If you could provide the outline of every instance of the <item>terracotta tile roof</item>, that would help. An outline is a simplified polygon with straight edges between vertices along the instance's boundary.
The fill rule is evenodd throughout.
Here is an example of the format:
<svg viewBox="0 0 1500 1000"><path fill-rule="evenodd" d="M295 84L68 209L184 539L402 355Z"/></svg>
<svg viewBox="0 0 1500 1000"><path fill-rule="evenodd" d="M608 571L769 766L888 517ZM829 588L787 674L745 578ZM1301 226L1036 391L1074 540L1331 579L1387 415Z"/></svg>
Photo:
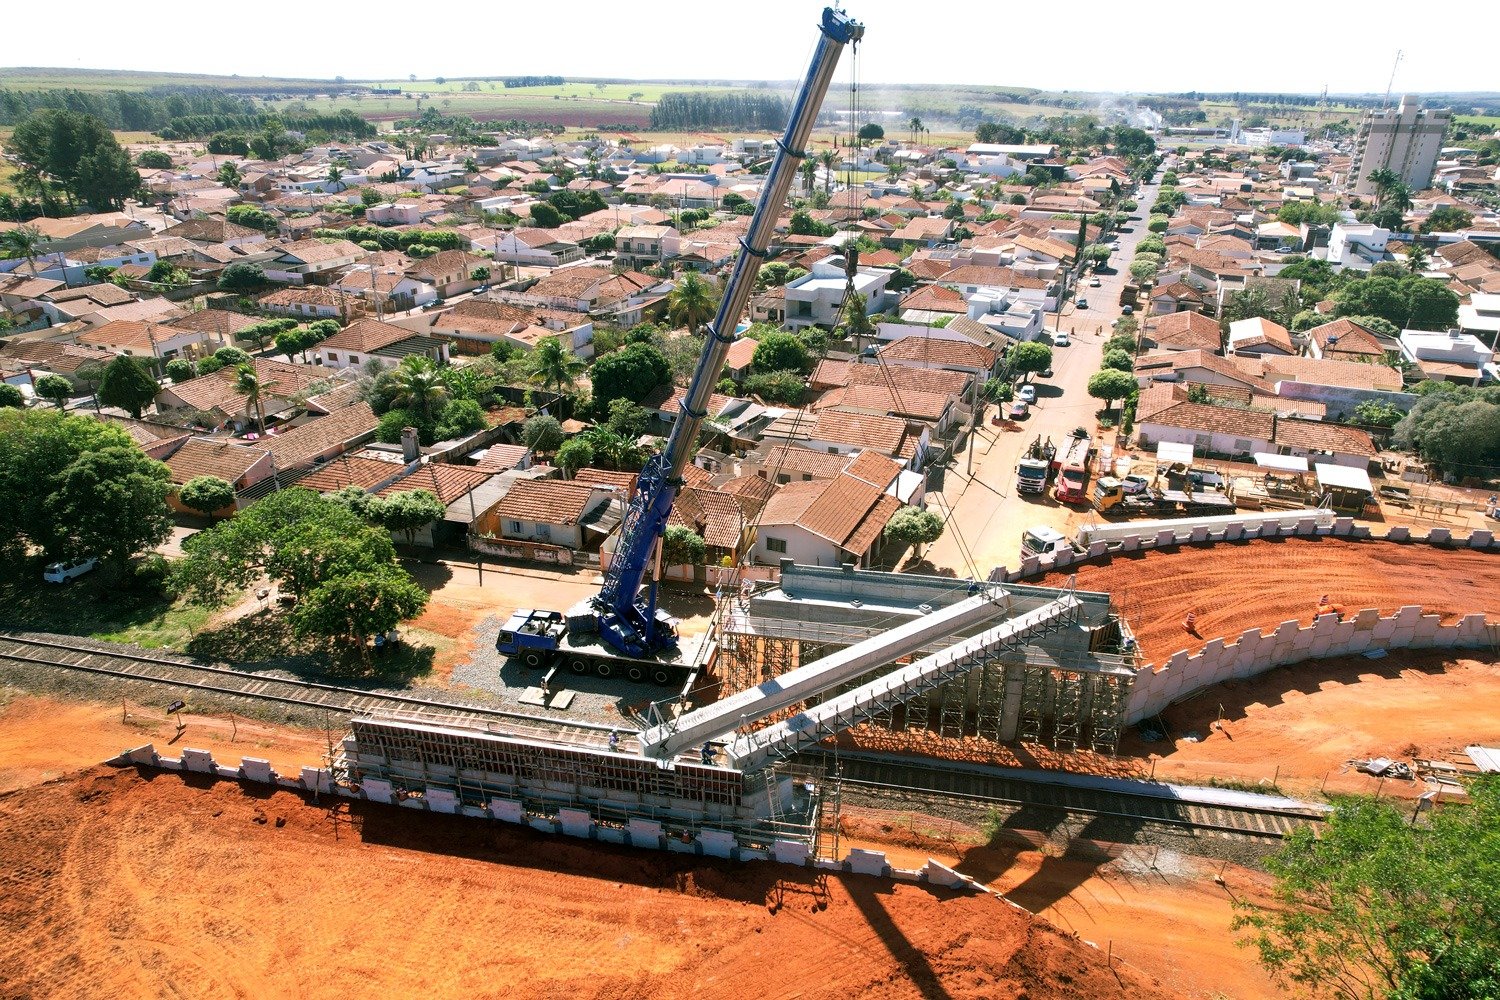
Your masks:
<svg viewBox="0 0 1500 1000"><path fill-rule="evenodd" d="M679 413L686 394L686 388L673 385L662 385L653 390L642 399L641 405L648 410L656 410L665 415L673 415ZM718 415L734 398L715 392L710 394L707 406L708 415L710 419Z"/></svg>
<svg viewBox="0 0 1500 1000"><path fill-rule="evenodd" d="M379 423L368 403L360 402L274 436L262 439L262 445L272 452L279 467L284 469L299 466L332 449L365 439L372 435Z"/></svg>
<svg viewBox="0 0 1500 1000"><path fill-rule="evenodd" d="M222 243L228 240L264 235L260 231L229 222L223 219L209 218L190 219L167 228L161 231L160 236L175 237L205 243Z"/></svg>
<svg viewBox="0 0 1500 1000"><path fill-rule="evenodd" d="M826 479L825 480L794 481L780 486L764 507L760 521L762 526L797 524L805 515L808 509L822 494Z"/></svg>
<svg viewBox="0 0 1500 1000"><path fill-rule="evenodd" d="M238 374L237 367L226 367L207 375L197 377L187 382L174 384L162 391L180 400L185 406L204 411L218 410L226 414L246 412L246 397L236 389ZM330 377L326 370L312 366L295 364L264 358L252 358L251 362L260 381L266 398L289 398Z"/></svg>
<svg viewBox="0 0 1500 1000"><path fill-rule="evenodd" d="M741 338L731 343L726 357L725 366L732 370L743 369L752 363L754 353L758 345L756 341L746 338Z"/></svg>
<svg viewBox="0 0 1500 1000"><path fill-rule="evenodd" d="M314 305L341 308L346 304L345 298L335 291L327 287L316 285L290 286L261 295L257 300L262 306L285 306Z"/></svg>
<svg viewBox="0 0 1500 1000"><path fill-rule="evenodd" d="M200 331L210 333L227 338L256 322L256 318L219 309L203 309L169 321L166 325L174 328Z"/></svg>
<svg viewBox="0 0 1500 1000"><path fill-rule="evenodd" d="M1029 275L1018 274L1013 268L988 266L968 264L954 267L939 276L937 280L943 284L985 286L1003 288L1028 288L1045 289L1050 283L1046 280Z"/></svg>
<svg viewBox="0 0 1500 1000"><path fill-rule="evenodd" d="M776 492L777 486L767 479L757 475L748 475L732 478L718 487L723 493L737 497L748 514L753 516L765 506Z"/></svg>
<svg viewBox="0 0 1500 1000"><path fill-rule="evenodd" d="M381 489L377 495L386 497L396 493L423 489L433 493L446 505L454 502L489 480L494 473L471 467L437 463L424 463L407 475Z"/></svg>
<svg viewBox="0 0 1500 1000"><path fill-rule="evenodd" d="M841 546L847 551L858 556L863 556L881 535L893 515L902 505L898 498L883 493L876 501Z"/></svg>
<svg viewBox="0 0 1500 1000"><path fill-rule="evenodd" d="M156 344L182 336L184 331L153 322L120 319L107 322L77 337L78 344L125 348L154 355Z"/></svg>
<svg viewBox="0 0 1500 1000"><path fill-rule="evenodd" d="M1138 403L1138 424L1150 423L1205 433L1215 433L1256 441L1272 441L1276 419L1273 413L1188 401L1186 387L1158 382L1141 391Z"/></svg>
<svg viewBox="0 0 1500 1000"><path fill-rule="evenodd" d="M699 534L708 546L732 550L738 547L743 535L747 520L747 515L738 497L709 489L687 487L680 491L668 522L686 526Z"/></svg>
<svg viewBox="0 0 1500 1000"><path fill-rule="evenodd" d="M884 490L895 480L901 470L901 466L891 459L872 451L863 451L843 470L846 474Z"/></svg>
<svg viewBox="0 0 1500 1000"><path fill-rule="evenodd" d="M483 459L476 464L475 468L490 472L502 472L517 468L525 459L529 452L523 445L493 444L487 449Z"/></svg>
<svg viewBox="0 0 1500 1000"><path fill-rule="evenodd" d="M807 506L795 523L806 530L856 555L862 555L883 529L890 516L901 505L895 498L886 496L880 488L847 475L818 484L818 494ZM763 515L762 524L767 522Z"/></svg>
<svg viewBox="0 0 1500 1000"><path fill-rule="evenodd" d="M1263 371L1260 358L1248 357L1225 358L1204 350L1189 350L1178 352L1153 352L1138 359L1136 370L1143 373L1153 369L1171 369L1183 378L1192 378L1186 371L1195 368L1202 368L1226 378L1266 394L1271 394L1271 387L1262 379Z"/></svg>
<svg viewBox="0 0 1500 1000"><path fill-rule="evenodd" d="M825 397L826 404L852 412L871 412L927 421L937 421L949 410L951 394L925 392L900 384L899 375L892 379L898 383L895 387L884 383L854 384L829 394L839 393L836 399Z"/></svg>
<svg viewBox="0 0 1500 1000"><path fill-rule="evenodd" d="M365 250L349 240L340 240L330 243L325 243L317 239L299 240L281 248L281 256L291 257L306 264L321 263L346 257L361 258L367 254Z"/></svg>
<svg viewBox="0 0 1500 1000"><path fill-rule="evenodd" d="M495 516L505 519L553 524L577 524L589 509L589 501L596 496L597 484L550 479L519 479L494 509Z"/></svg>
<svg viewBox="0 0 1500 1000"><path fill-rule="evenodd" d="M706 486L711 484L713 477L711 473L695 465L689 464L683 469L682 476L685 486Z"/></svg>
<svg viewBox="0 0 1500 1000"><path fill-rule="evenodd" d="M196 476L215 476L237 487L255 464L267 458L269 451L228 441L203 438L189 438L165 462L171 474L172 482L180 486Z"/></svg>
<svg viewBox="0 0 1500 1000"><path fill-rule="evenodd" d="M561 269L543 277L529 290L532 295L542 297L575 298L584 298L593 287L611 276L611 272L605 268L594 266L584 266Z"/></svg>
<svg viewBox="0 0 1500 1000"><path fill-rule="evenodd" d="M1152 292L1150 298L1155 299L1161 297L1170 298L1177 301L1192 301L1201 303L1203 299L1201 293L1194 287L1180 280L1157 288Z"/></svg>
<svg viewBox="0 0 1500 1000"><path fill-rule="evenodd" d="M1276 444L1310 451L1346 454L1368 457L1372 457L1378 453L1371 436L1361 429L1323 421L1279 419L1276 424L1274 440Z"/></svg>
<svg viewBox="0 0 1500 1000"><path fill-rule="evenodd" d="M862 448L874 448L887 455L897 455L905 444L906 432L906 421L894 417L853 413L836 410L828 410L817 414L809 435L813 439Z"/></svg>
<svg viewBox="0 0 1500 1000"><path fill-rule="evenodd" d="M910 336L886 345L879 350L878 354L883 360L912 361L932 365L987 370L992 369L997 359L996 353L991 349L966 341L920 336Z"/></svg>
<svg viewBox="0 0 1500 1000"><path fill-rule="evenodd" d="M361 319L351 324L343 330L321 343L320 348L367 353L371 353L395 343L416 336L412 330L371 319Z"/></svg>
<svg viewBox="0 0 1500 1000"><path fill-rule="evenodd" d="M1198 312L1184 311L1162 316L1154 320L1154 328L1147 330L1144 336L1163 348L1178 350L1200 350L1215 354L1219 350L1221 341L1219 322Z"/></svg>
<svg viewBox="0 0 1500 1000"><path fill-rule="evenodd" d="M790 444L770 447L760 459L762 476L771 482L778 475L784 475L795 481L806 475L816 479L827 479L839 475L847 463L847 457Z"/></svg>
<svg viewBox="0 0 1500 1000"><path fill-rule="evenodd" d="M616 487L622 496L628 498L634 495L639 477L638 473L587 467L578 470L574 475L574 481L593 484L602 484Z"/></svg>
<svg viewBox="0 0 1500 1000"><path fill-rule="evenodd" d="M1400 373L1384 365L1338 358L1315 359L1303 357L1267 355L1258 359L1264 380L1269 383L1280 381L1297 381L1350 388L1389 391L1400 391L1403 383ZM1236 359L1236 363L1250 359Z"/></svg>
<svg viewBox="0 0 1500 1000"><path fill-rule="evenodd" d="M1386 351L1372 332L1345 317L1307 330L1307 336L1321 348L1325 356L1350 355L1383 358Z"/></svg>
<svg viewBox="0 0 1500 1000"><path fill-rule="evenodd" d="M404 472L403 464L376 459L347 456L339 456L315 469L297 480L296 485L315 490L321 493L332 492L351 486L370 491Z"/></svg>
<svg viewBox="0 0 1500 1000"><path fill-rule="evenodd" d="M17 341L0 347L0 358L42 368L59 373L74 373L81 366L90 363L108 364L115 356L112 352L103 349L45 341Z"/></svg>
<svg viewBox="0 0 1500 1000"><path fill-rule="evenodd" d="M72 288L59 288L41 297L45 300L57 304L74 302L85 300L104 306L121 305L136 299L132 292L107 282Z"/></svg>
<svg viewBox="0 0 1500 1000"><path fill-rule="evenodd" d="M305 398L308 409L318 411L326 414L357 403L363 398L365 387L356 380L345 380L326 390Z"/></svg>

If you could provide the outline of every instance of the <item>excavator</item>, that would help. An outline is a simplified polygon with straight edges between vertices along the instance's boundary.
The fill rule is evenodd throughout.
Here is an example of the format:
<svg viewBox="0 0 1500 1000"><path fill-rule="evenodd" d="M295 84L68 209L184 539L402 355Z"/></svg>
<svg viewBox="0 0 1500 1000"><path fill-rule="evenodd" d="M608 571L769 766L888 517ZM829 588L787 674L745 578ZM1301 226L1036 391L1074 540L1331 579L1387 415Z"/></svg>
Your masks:
<svg viewBox="0 0 1500 1000"><path fill-rule="evenodd" d="M705 329L704 346L665 449L649 458L640 475L638 488L623 517L617 546L600 592L567 611L523 609L512 615L497 635L497 650L532 667L561 667L578 674L618 675L661 685L690 685L714 653L708 638L687 642L679 638L676 621L657 604L662 541L669 516L683 483L682 475L708 411L709 400L762 265L767 260L775 224L799 167L808 155L806 146L843 49L862 40L865 27L831 6L822 12L819 41L799 89L759 199L715 315Z"/></svg>

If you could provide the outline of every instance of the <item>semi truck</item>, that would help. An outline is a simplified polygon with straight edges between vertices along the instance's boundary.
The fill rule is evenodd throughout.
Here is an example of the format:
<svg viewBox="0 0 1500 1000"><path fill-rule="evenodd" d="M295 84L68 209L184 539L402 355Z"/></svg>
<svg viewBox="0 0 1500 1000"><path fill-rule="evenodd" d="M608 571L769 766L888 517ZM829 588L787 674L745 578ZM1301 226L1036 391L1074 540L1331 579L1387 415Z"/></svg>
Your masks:
<svg viewBox="0 0 1500 1000"><path fill-rule="evenodd" d="M1094 508L1102 514L1111 517L1190 517L1232 513L1235 509L1235 502L1223 493L1160 488L1149 484L1135 492L1128 491L1126 482L1111 476L1105 476L1096 481L1091 497Z"/></svg>
<svg viewBox="0 0 1500 1000"><path fill-rule="evenodd" d="M1093 452L1092 442L1089 437L1071 437L1054 459L1053 464L1057 477L1054 495L1060 503L1085 503L1088 499L1089 462Z"/></svg>
<svg viewBox="0 0 1500 1000"><path fill-rule="evenodd" d="M1056 450L1049 437L1044 443L1039 435L1027 449L1018 463L1016 487L1018 493L1027 494L1040 494L1044 492L1052 470L1052 462L1055 456Z"/></svg>
<svg viewBox="0 0 1500 1000"><path fill-rule="evenodd" d="M1129 536L1152 537L1162 530L1171 529L1177 542L1189 540L1196 528L1206 528L1210 534L1222 533L1230 524L1238 524L1244 529L1262 530L1273 524L1284 529L1311 520L1320 530L1332 529L1337 513L1328 508L1307 508L1298 510L1267 512L1241 512L1236 514L1137 521L1126 523L1085 523L1069 538L1056 528L1044 525L1034 526L1022 531L1022 556L1054 554L1069 549L1079 553L1087 552L1094 543L1103 542L1112 546Z"/></svg>
<svg viewBox="0 0 1500 1000"><path fill-rule="evenodd" d="M496 638L497 652L535 666L558 665L572 671L645 680L664 685L691 679L714 655L711 641L680 642L675 620L657 605L663 536L717 381L747 306L760 267L767 257L776 222L801 164L806 159L813 126L844 48L863 39L864 26L830 6L822 12L819 38L775 154L713 319L706 324L700 356L665 447L647 460L621 522L619 540L599 592L566 612L526 609L513 614ZM844 249L844 263L852 287L857 257L852 247Z"/></svg>

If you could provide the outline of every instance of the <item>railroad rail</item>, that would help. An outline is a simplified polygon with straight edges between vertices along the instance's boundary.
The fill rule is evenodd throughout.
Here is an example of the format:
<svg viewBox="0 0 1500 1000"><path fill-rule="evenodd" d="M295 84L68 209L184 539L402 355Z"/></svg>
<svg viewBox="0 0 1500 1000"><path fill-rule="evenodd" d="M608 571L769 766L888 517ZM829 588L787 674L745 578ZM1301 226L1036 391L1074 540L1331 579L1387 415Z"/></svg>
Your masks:
<svg viewBox="0 0 1500 1000"><path fill-rule="evenodd" d="M970 803L1047 810L1088 817L1098 817L1199 831L1218 836L1252 840L1283 839L1301 825L1321 825L1325 815L1315 808L1212 805L1175 799L1164 795L1092 788L1012 777L1002 773L945 767L941 762L912 761L881 757L841 755L838 762L844 792L873 789L933 800L956 800ZM832 754L819 753L825 763L832 762Z"/></svg>
<svg viewBox="0 0 1500 1000"><path fill-rule="evenodd" d="M608 745L610 726L546 718L469 703L428 699L251 672L176 658L141 653L104 643L86 645L72 637L39 637L0 631L0 663L6 661L52 667L191 690L270 702L345 715L369 715L482 729L573 745L603 747ZM634 737L629 727L620 727L622 749L634 749Z"/></svg>

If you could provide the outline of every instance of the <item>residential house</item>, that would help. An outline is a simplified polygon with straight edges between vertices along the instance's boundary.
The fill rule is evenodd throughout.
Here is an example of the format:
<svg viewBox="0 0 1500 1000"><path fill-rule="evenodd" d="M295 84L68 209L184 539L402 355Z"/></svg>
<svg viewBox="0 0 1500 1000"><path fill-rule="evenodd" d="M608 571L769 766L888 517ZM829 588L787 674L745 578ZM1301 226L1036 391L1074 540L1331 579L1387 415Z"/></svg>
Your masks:
<svg viewBox="0 0 1500 1000"><path fill-rule="evenodd" d="M31 226L39 231L44 241L40 249L45 252L66 252L86 246L115 246L136 238L149 237L152 232L147 223L135 219L122 212L72 215L65 218L39 217L24 223L0 223L0 231L23 225Z"/></svg>
<svg viewBox="0 0 1500 1000"><path fill-rule="evenodd" d="M1304 351L1308 357L1374 362L1382 362L1385 356L1386 349L1374 333L1345 317L1310 329L1305 333L1306 343Z"/></svg>
<svg viewBox="0 0 1500 1000"><path fill-rule="evenodd" d="M667 259L677 256L680 251L682 236L678 230L668 225L634 225L621 228L615 235L615 246L616 258L633 267L658 264Z"/></svg>
<svg viewBox="0 0 1500 1000"><path fill-rule="evenodd" d="M1204 309L1204 297L1200 291L1184 281L1179 280L1154 288L1150 295L1150 312L1154 315L1165 315L1189 311L1200 312Z"/></svg>
<svg viewBox="0 0 1500 1000"><path fill-rule="evenodd" d="M372 358L379 358L390 364L398 364L403 358L413 355L425 356L439 364L446 364L449 359L449 348L446 341L418 334L406 328L370 319L359 319L317 346L316 355L319 363L330 368L343 368L360 365Z"/></svg>
<svg viewBox="0 0 1500 1000"><path fill-rule="evenodd" d="M1183 311L1161 316L1148 322L1139 337L1143 348L1174 352L1195 351L1217 354L1222 343L1219 322L1195 311Z"/></svg>
<svg viewBox="0 0 1500 1000"><path fill-rule="evenodd" d="M139 358L152 358L164 361L181 356L194 357L202 353L212 353L219 345L215 335L196 329L185 329L150 321L116 320L79 334L74 341L80 345L103 348L117 354Z"/></svg>
<svg viewBox="0 0 1500 1000"><path fill-rule="evenodd" d="M1378 450L1369 434L1362 429L1322 420L1302 420L1277 417L1274 442L1277 453L1308 458L1313 462L1325 462L1364 470L1377 455Z"/></svg>
<svg viewBox="0 0 1500 1000"><path fill-rule="evenodd" d="M1493 362L1494 350L1477 337L1460 331L1438 332L1403 330L1400 336L1401 353L1404 357L1418 366L1426 378L1478 385L1485 377L1485 369Z"/></svg>
<svg viewBox="0 0 1500 1000"><path fill-rule="evenodd" d="M562 268L542 278L526 292L528 298L540 304L577 312L601 311L610 306L619 304L636 297L645 297L661 283L655 278L634 272L627 272L617 275L605 268L589 265Z"/></svg>
<svg viewBox="0 0 1500 1000"><path fill-rule="evenodd" d="M1293 355L1297 352L1292 342L1290 333L1283 326L1263 317L1254 317L1230 323L1228 331L1227 347L1228 353L1246 355L1266 355L1270 354Z"/></svg>
<svg viewBox="0 0 1500 1000"><path fill-rule="evenodd" d="M679 492L669 517L669 525L684 526L704 539L707 565L718 565L725 557L733 563L738 563L748 542L753 535L752 515L739 497L713 489L687 486Z"/></svg>
<svg viewBox="0 0 1500 1000"><path fill-rule="evenodd" d="M331 459L371 440L380 423L367 402L359 402L261 440L259 445L272 453L278 471L297 469Z"/></svg>
<svg viewBox="0 0 1500 1000"><path fill-rule="evenodd" d="M787 558L804 565L836 566L848 562L867 567L879 557L884 528L902 503L878 486L844 473L832 479L787 483L774 494L761 513L754 548L755 562L774 565Z"/></svg>
<svg viewBox="0 0 1500 1000"><path fill-rule="evenodd" d="M984 378L992 376L996 371L1000 357L996 351L964 339L953 339L941 336L909 335L880 347L876 355L881 361L917 368L946 369Z"/></svg>
<svg viewBox="0 0 1500 1000"><path fill-rule="evenodd" d="M275 473L271 453L265 449L223 439L205 438L188 438L163 460L169 471L172 483L179 488L198 476L212 476L228 482L238 495ZM175 490L167 499L174 510L197 513L179 502ZM229 516L240 506L238 500L220 511L210 512L215 516Z"/></svg>
<svg viewBox="0 0 1500 1000"><path fill-rule="evenodd" d="M582 259L585 253L576 241L561 236L557 230L521 227L508 231L487 230L470 238L471 249L491 251L495 264L539 266L553 268Z"/></svg>
<svg viewBox="0 0 1500 1000"><path fill-rule="evenodd" d="M1367 270L1386 257L1390 231L1374 225L1340 221L1334 224L1329 237L1327 259L1330 263L1342 267Z"/></svg>
<svg viewBox="0 0 1500 1000"><path fill-rule="evenodd" d="M551 479L521 479L514 483L504 497L481 518L477 525L480 530L509 539L557 545L576 550L585 548L585 526L600 521L609 513L620 492L614 485Z"/></svg>
<svg viewBox="0 0 1500 1000"><path fill-rule="evenodd" d="M1470 296L1470 303L1459 305L1458 326L1463 333L1476 337L1492 347L1500 346L1500 294L1476 292Z"/></svg>
<svg viewBox="0 0 1500 1000"><path fill-rule="evenodd" d="M1154 383L1141 390L1137 404L1136 419L1139 447L1146 448L1162 442L1172 442L1192 445L1197 452L1248 458L1256 453L1273 451L1276 416L1274 412L1191 401L1186 386Z"/></svg>
<svg viewBox="0 0 1500 1000"><path fill-rule="evenodd" d="M406 311L437 302L438 294L432 285L412 277L393 267L375 267L368 265L357 265L333 280L329 286L334 290L352 295L368 303L371 310Z"/></svg>
<svg viewBox="0 0 1500 1000"><path fill-rule="evenodd" d="M495 343L503 341L525 350L532 350L543 339L556 335L575 356L585 360L593 356L593 323L589 321L578 322L578 314L562 314L573 318L571 324L556 329L543 309L470 297L452 308L398 319L394 324L430 337L451 340L453 350L461 354L487 354Z"/></svg>
<svg viewBox="0 0 1500 1000"><path fill-rule="evenodd" d="M256 426L257 414L237 387L238 373L237 368L227 367L212 373L161 388L156 397L158 411L178 410L208 416L216 427L231 423L244 430ZM251 360L261 387L261 408L269 426L302 410L301 398L313 387L335 376L318 367L256 357Z"/></svg>
<svg viewBox="0 0 1500 1000"><path fill-rule="evenodd" d="M786 309L786 325L793 329L814 325L834 327L842 321L841 311L849 281L845 273L844 257L833 256L814 264L808 274L784 286ZM892 272L877 268L860 268L853 278L854 291L865 297L867 315L885 311L886 287Z"/></svg>
<svg viewBox="0 0 1500 1000"><path fill-rule="evenodd" d="M301 284L310 276L325 275L349 266L357 262L366 255L366 251L355 243L345 240L326 243L316 239L305 239L282 247L282 253L265 267L266 277L271 280Z"/></svg>
<svg viewBox="0 0 1500 1000"><path fill-rule="evenodd" d="M447 297L473 289L486 281L472 277L478 268L489 269L491 261L464 250L446 250L412 264L407 271L408 276L436 288L439 296Z"/></svg>

